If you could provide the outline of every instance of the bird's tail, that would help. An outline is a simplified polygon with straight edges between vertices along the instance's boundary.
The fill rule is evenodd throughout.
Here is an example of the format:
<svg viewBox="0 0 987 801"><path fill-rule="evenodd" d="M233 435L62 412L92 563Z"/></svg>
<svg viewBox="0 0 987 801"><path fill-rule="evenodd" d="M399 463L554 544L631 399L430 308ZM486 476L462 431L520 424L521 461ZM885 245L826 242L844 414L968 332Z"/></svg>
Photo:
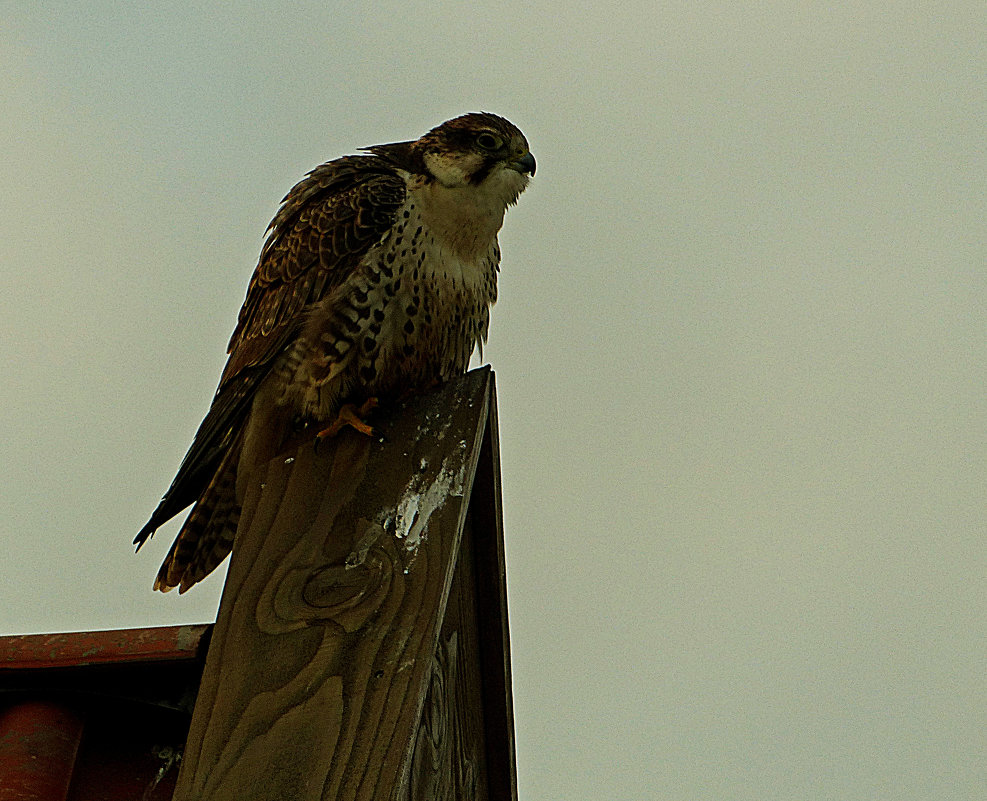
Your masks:
<svg viewBox="0 0 987 801"><path fill-rule="evenodd" d="M203 494L193 507L162 565L154 583L154 589L167 592L177 586L182 594L214 570L231 552L242 508L236 497L236 471L241 448L235 447L228 450Z"/></svg>

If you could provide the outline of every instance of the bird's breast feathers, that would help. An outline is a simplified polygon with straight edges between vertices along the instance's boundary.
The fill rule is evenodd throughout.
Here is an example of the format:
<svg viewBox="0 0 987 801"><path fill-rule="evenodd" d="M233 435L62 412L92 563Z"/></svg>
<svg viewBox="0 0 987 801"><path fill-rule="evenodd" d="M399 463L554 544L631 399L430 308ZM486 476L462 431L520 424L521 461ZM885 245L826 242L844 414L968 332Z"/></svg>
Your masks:
<svg viewBox="0 0 987 801"><path fill-rule="evenodd" d="M448 378L466 369L472 349L486 339L490 308L497 296L496 278L500 255L496 234L499 225L463 213L460 227L434 225L436 206L429 207L430 198L411 190L389 233L365 255L354 275L312 310L307 329L290 359L294 373L289 382L302 396L295 401L307 414L318 419L330 417L342 394L353 385L363 385L370 394L400 393L402 387ZM295 393L289 388L286 403Z"/></svg>

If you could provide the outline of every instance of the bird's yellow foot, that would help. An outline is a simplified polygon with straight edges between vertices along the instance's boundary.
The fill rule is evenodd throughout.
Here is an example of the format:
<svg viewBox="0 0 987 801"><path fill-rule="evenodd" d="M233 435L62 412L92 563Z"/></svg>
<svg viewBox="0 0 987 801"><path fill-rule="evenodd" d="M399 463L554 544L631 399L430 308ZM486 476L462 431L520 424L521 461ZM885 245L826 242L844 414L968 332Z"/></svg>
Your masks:
<svg viewBox="0 0 987 801"><path fill-rule="evenodd" d="M374 436L374 429L362 419L371 411L378 406L378 398L371 397L358 407L353 404L347 403L340 408L336 419L327 427L316 434L317 438L322 439L336 436L342 429L348 426L367 436Z"/></svg>

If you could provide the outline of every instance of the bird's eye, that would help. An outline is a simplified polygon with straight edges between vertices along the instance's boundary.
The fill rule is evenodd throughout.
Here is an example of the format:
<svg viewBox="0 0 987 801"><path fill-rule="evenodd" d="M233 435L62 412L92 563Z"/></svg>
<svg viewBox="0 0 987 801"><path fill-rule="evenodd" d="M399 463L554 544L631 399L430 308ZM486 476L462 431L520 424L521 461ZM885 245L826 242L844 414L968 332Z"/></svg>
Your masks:
<svg viewBox="0 0 987 801"><path fill-rule="evenodd" d="M477 145L483 149L488 150L498 150L501 146L501 140L496 136L490 133L485 132L478 135L476 139Z"/></svg>

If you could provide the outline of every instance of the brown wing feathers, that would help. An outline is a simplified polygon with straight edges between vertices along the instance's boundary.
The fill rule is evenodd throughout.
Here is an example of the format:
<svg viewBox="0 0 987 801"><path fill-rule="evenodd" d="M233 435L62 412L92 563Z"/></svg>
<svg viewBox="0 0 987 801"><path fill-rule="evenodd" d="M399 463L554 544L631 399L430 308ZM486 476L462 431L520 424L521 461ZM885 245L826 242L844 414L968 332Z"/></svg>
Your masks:
<svg viewBox="0 0 987 801"><path fill-rule="evenodd" d="M192 503L196 503L161 570L155 586L163 590L180 582L183 589L211 570L229 551L239 512L234 493L236 465L243 431L254 395L278 357L298 335L306 308L326 295L358 266L363 256L392 227L396 211L404 201L405 183L386 160L371 155L342 158L318 167L288 193L273 221L228 348L229 356L217 393L169 490L134 542L140 547L160 525Z"/></svg>
<svg viewBox="0 0 987 801"><path fill-rule="evenodd" d="M363 156L345 158L322 165L289 192L274 220L229 345L230 359L224 373L224 381L242 369L271 359L284 348L279 334L296 334L302 308L321 298L354 270L364 254L393 224L394 214L405 198L404 182L379 158Z"/></svg>

